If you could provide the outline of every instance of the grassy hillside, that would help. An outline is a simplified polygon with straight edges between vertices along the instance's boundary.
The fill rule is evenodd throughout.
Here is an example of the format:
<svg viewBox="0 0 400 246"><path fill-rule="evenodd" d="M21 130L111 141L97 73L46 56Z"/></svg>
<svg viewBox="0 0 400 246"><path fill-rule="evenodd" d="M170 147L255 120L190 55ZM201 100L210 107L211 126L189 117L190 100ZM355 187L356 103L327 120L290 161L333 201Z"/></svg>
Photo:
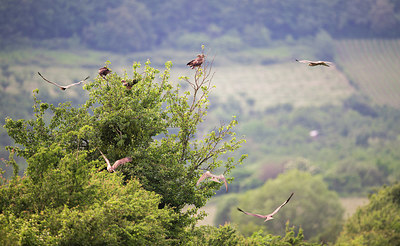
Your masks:
<svg viewBox="0 0 400 246"><path fill-rule="evenodd" d="M362 93L371 97L374 102L380 105L389 105L395 107L400 108L400 56L400 39L392 40L349 40L337 41L335 46L336 52L335 58L337 62L352 82L360 89Z"/></svg>

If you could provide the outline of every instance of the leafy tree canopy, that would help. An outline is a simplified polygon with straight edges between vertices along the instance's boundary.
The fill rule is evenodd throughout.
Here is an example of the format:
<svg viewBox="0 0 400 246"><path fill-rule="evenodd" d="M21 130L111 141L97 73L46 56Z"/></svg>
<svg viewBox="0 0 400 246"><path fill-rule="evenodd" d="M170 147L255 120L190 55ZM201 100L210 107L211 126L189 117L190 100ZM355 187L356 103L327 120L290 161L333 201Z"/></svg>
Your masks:
<svg viewBox="0 0 400 246"><path fill-rule="evenodd" d="M370 197L370 202L366 205L357 209L356 213L347 221L341 234L339 237L336 245L400 245L400 183L397 183L391 186L384 187Z"/></svg>
<svg viewBox="0 0 400 246"><path fill-rule="evenodd" d="M171 244L186 237L186 229L202 218L202 214L195 216L198 208L202 207L221 185L214 182L204 182L196 188L196 181L206 169L212 171L218 168L226 175L244 159L245 154L237 160L226 155L238 149L244 140L236 138L233 128L237 123L235 119L201 137L197 133L197 127L206 117L212 74L208 65L193 71L194 78L182 77L181 82L190 84L188 92L181 90L180 84L168 81L171 62L167 62L165 71L161 74L147 62L142 70L141 64L133 63L133 78L128 78L127 73L120 75L112 73L105 78L99 77L83 86L89 93L89 99L79 107L72 107L69 102L56 106L38 100L38 90L34 94L34 118L29 120L6 119L5 127L10 137L14 139L16 145L7 147L10 152L9 163L18 169L14 154L27 160L26 177L13 179L8 183L3 181L0 204L1 224L5 226L1 232L5 241L16 240L23 244L55 243L60 244L84 244L85 240L96 239L99 244L127 243L134 245L160 243ZM127 156L132 157L132 161L119 168L116 173L99 172L105 164L100 151L112 162ZM122 79L139 81L131 90L127 89L121 84Z"/></svg>
<svg viewBox="0 0 400 246"><path fill-rule="evenodd" d="M275 215L275 219L271 221L265 222L262 219L246 215L237 211L235 207L231 209L231 222L239 225L239 230L246 235L250 235L254 231L260 229L277 234L282 234L285 230L285 221L287 220L296 225L300 225L304 232L306 238L318 241L333 242L340 231L342 221L343 211L336 193L328 190L327 186L319 176L313 176L308 173L296 170L292 170L280 175L275 179L269 180L260 188L248 191L242 195L238 195L237 207L238 207L248 212L260 214L267 214L273 211L287 199L293 191L294 195L288 203Z"/></svg>

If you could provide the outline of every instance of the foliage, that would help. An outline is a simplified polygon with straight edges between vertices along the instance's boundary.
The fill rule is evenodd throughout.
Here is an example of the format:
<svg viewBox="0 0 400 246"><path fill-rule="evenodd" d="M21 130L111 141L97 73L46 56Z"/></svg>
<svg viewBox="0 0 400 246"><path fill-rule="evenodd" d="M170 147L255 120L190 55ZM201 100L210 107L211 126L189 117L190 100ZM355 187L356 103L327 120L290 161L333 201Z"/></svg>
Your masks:
<svg viewBox="0 0 400 246"><path fill-rule="evenodd" d="M120 176L103 173L96 173L89 177L82 185L82 191L75 192L75 197L69 197L68 201L58 204L53 200L57 197L68 196L65 192L71 192L70 187L65 190L57 190L65 185L65 180L60 173L52 172L44 183L51 187L43 187L40 193L36 193L29 177L14 179L9 185L1 188L1 205L0 223L2 227L0 231L0 241L2 245L118 245L144 245L153 244L164 245L168 240L170 223L175 216L170 208L158 209L161 196L143 189L137 180L131 180L122 185L123 180ZM37 199L40 194L47 195L51 200ZM77 193L84 193L85 196L76 197Z"/></svg>
<svg viewBox="0 0 400 246"><path fill-rule="evenodd" d="M358 208L354 215L347 221L342 232L339 237L336 245L400 245L400 182L393 185L381 188L376 194L371 195L369 204L362 207Z"/></svg>
<svg viewBox="0 0 400 246"><path fill-rule="evenodd" d="M249 157L249 161L256 163L245 167L253 170L257 168L259 174L266 168L280 163L286 169L290 168L291 163L301 160L306 160L304 164L308 166L302 169L322 174L329 187L343 195L360 194L360 192L367 194L372 188L398 180L400 176L400 170L398 165L400 140L398 137L400 133L398 122L400 115L398 109L373 105L363 100L354 98L345 101L343 105L329 105L318 107L289 108L285 109L281 106L267 108L264 114L256 114L251 119L243 120L237 134L246 134L247 143L241 151L253 153ZM253 182L259 177L249 176L247 179L244 175L239 184ZM316 138L311 138L308 133L312 130L318 130L319 134ZM241 186L240 192L246 191L245 187ZM269 158L264 158L267 153ZM242 174L234 174L238 176Z"/></svg>
<svg viewBox="0 0 400 246"><path fill-rule="evenodd" d="M96 49L109 50L121 52L129 51L147 50L163 44L169 43L177 37L200 34L209 36L208 40L218 39L216 45L227 42L230 50L237 49L237 44L245 44L252 47L267 46L270 39L281 40L305 38L311 36L316 37L317 46L321 46L321 30L325 30L327 34L323 38L328 36L357 38L364 37L399 37L399 0L359 0L352 2L341 0L321 0L317 2L308 0L300 2L295 0L281 1L259 1L251 0L242 5L237 1L207 1L190 4L183 0L174 0L170 2L142 0L118 0L111 2L104 0L85 0L78 2L72 2L64 0L51 1L47 0L30 1L16 0L4 0L0 9L0 21L7 24L0 32L3 43L11 44L17 39L30 39L34 40L49 39L56 41L61 38L80 39L81 43ZM198 44L194 44L189 48L194 48Z"/></svg>
<svg viewBox="0 0 400 246"><path fill-rule="evenodd" d="M231 213L231 222L239 225L239 230L246 235L250 235L253 231L261 229L276 234L282 234L285 229L284 221L288 220L295 225L300 225L304 231L305 238L317 241L333 242L340 231L343 211L336 193L327 189L327 185L322 181L321 177L312 176L308 173L292 170L280 175L275 179L269 180L260 188L248 191L242 195L238 195L238 202L236 206L246 211L261 214L266 214L272 212L287 199L292 192L294 192L292 199L275 216L275 220L264 222L262 219L249 216L239 212L235 208Z"/></svg>
<svg viewBox="0 0 400 246"><path fill-rule="evenodd" d="M245 155L236 160L227 154L238 149L245 140L236 138L232 129L238 122L234 119L227 125L223 125L202 137L197 134L198 124L204 121L207 111L212 76L211 69L207 63L195 70L193 81L187 77L181 78L182 82L188 83L191 90L182 91L179 84L174 84L169 81L171 62L167 62L165 71L157 78L158 71L147 62L142 72L140 63L133 64L133 77L139 81L131 90L125 89L120 80L128 79L127 75L110 74L105 78L99 77L85 85L90 97L83 105L74 108L69 101L56 106L38 100L38 89L34 93L34 118L27 120L6 118L5 128L16 145L7 147L10 152L25 159L28 165L24 179L15 178L2 188L3 193L0 208L7 237L16 238L23 244L27 239L31 243L39 242L50 229L49 241L65 244L88 240L91 232L102 234L104 230L99 227L104 224L110 225L111 237L99 236L99 244L106 242L126 242L132 244L147 244L153 240L170 243L185 239L185 228L196 223L203 215L195 216L198 208L202 207L221 185L214 182L204 182L198 189L195 184L205 168L212 171L219 167L227 176L232 169L244 159ZM103 152L111 162L127 156L132 157L133 161L118 169L117 174L102 174L104 184L117 175L118 180L101 189L92 184L101 167L105 165L99 150ZM135 229L143 223L154 227ZM129 188L129 183L135 184L135 190ZM190 209L183 209L187 205L195 205ZM144 194L138 191L139 182ZM36 225L41 219L47 222ZM138 199L137 204L128 199ZM136 209L144 212L143 217ZM116 218L110 215L120 213ZM114 194L119 198L114 201ZM158 214L166 218L158 218Z"/></svg>
<svg viewBox="0 0 400 246"><path fill-rule="evenodd" d="M286 229L284 237L279 236L275 236L270 234L266 234L261 230L255 232L249 237L245 237L237 232L236 228L232 227L230 224L226 224L218 228L209 226L202 226L198 228L194 231L195 236L192 242L189 242L188 245L211 245L220 246L231 245L229 246L238 245L263 245L267 246L272 245L276 246L299 245L305 246L310 245L320 245L322 244L308 242L304 240L302 229L300 228L296 236L295 227L289 227L289 223L286 223Z"/></svg>

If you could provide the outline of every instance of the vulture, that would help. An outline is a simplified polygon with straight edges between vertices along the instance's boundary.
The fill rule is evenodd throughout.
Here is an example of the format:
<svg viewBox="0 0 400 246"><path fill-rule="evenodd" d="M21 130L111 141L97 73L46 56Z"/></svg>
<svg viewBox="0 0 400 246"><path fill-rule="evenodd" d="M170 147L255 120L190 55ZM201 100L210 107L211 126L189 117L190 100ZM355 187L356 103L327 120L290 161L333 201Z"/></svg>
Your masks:
<svg viewBox="0 0 400 246"><path fill-rule="evenodd" d="M318 61L302 60L298 60L296 59L297 62L309 64L307 65L312 66L316 66L320 65L329 67L333 65L333 63L332 62L324 61Z"/></svg>
<svg viewBox="0 0 400 246"><path fill-rule="evenodd" d="M111 166L110 162L104 154L99 150L100 152L107 164L107 171L111 173L116 171L115 170L121 165L124 165L125 163L130 162L133 160L131 157L126 157L119 160L115 161L115 163Z"/></svg>
<svg viewBox="0 0 400 246"><path fill-rule="evenodd" d="M242 210L239 208L237 208L239 211L245 213L243 214L254 216L260 218L265 219L264 222L274 219L273 216L286 204L287 204L293 195L295 193L292 193L288 199L281 205L271 213L266 215L255 214L246 212Z"/></svg>
<svg viewBox="0 0 400 246"><path fill-rule="evenodd" d="M110 73L111 73L111 69L110 71L107 67L103 67L99 69L98 72L100 76L104 78Z"/></svg>
<svg viewBox="0 0 400 246"><path fill-rule="evenodd" d="M191 67L193 70L193 68L201 66L203 64L205 56L204 54L198 54L196 58L187 63L187 66Z"/></svg>
<svg viewBox="0 0 400 246"><path fill-rule="evenodd" d="M207 178L211 177L211 181L217 182L220 183L220 180L223 180L226 188L227 193L228 192L228 188L226 179L223 174L219 175L215 175L208 171L206 171L198 180L196 186L198 186L200 182Z"/></svg>
<svg viewBox="0 0 400 246"><path fill-rule="evenodd" d="M41 76L45 81L58 87L62 90L65 90L71 87L82 83L88 79L89 77L89 76L85 78L85 79L75 83L67 85L68 86L62 86L54 82L50 81L43 76L42 76L40 72L38 72L39 76Z"/></svg>

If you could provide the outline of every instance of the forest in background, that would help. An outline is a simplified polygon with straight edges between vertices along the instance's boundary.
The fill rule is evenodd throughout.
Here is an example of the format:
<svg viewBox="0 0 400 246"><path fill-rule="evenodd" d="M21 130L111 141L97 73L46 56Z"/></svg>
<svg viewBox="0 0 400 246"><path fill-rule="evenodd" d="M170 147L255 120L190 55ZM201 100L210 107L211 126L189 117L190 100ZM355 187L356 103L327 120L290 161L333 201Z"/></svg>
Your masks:
<svg viewBox="0 0 400 246"><path fill-rule="evenodd" d="M75 88L66 94L45 84L37 75L37 70L59 81L74 81L82 79L82 74L95 78L98 68L110 59L112 69L118 73L131 75L131 64L137 60L144 64L148 58L158 68L162 68L167 60L172 60L171 80L175 83L180 75L190 76L193 71L185 67L186 62L193 58L201 45L205 43L216 72L207 119L198 129L200 136L221 122L229 122L235 114L239 123L235 133L248 141L233 156L249 155L244 164L233 169L229 177L233 177L228 196L221 190L210 202L217 204L216 225L229 221L240 226L236 230L229 227L221 227L220 231L209 230L209 235L238 239L237 231L261 242L266 233L283 236L292 241L290 229L281 222L290 219L291 225L302 226L306 240L334 242L342 228L343 208L337 203L340 197L364 197L377 191L378 187L394 184L400 177L398 148L400 143L398 123L400 119L398 76L397 68L399 61L394 52L399 49L398 22L399 1L378 0L374 1L323 1L308 3L293 1L241 2L237 4L209 1L190 3L176 1L175 5L154 1L117 1L103 4L91 1L76 3L56 1L50 3L46 1L21 1L20 5L14 5L7 0L1 8L8 24L2 32L1 71L1 105L2 125L6 117L29 119L33 118L32 103L32 90L39 87L41 100L56 105L70 100L76 108L87 100L81 88ZM293 207L286 206L280 215L280 221L272 225L237 216L236 205L255 211L272 210L285 196L261 196L277 189L284 194L296 191ZM334 70L313 69L294 63L294 58L302 57L333 60L338 67ZM322 218L297 211L295 207L312 207L316 211L329 210L328 223L319 224ZM21 220L7 223L25 228L26 235L35 235ZM2 128L1 146L13 145ZM11 178L13 169L2 162L6 178ZM117 191L123 195L126 189L136 193L138 187L134 184ZM17 159L21 176L28 165L21 159ZM87 213L93 213L96 204L86 204ZM309 132L316 129L320 132L317 138L310 138ZM9 159L8 152L2 147L1 158ZM50 223L58 212L54 210L46 220ZM57 170L65 170L68 157ZM315 187L320 187L319 196L315 197ZM64 215L79 212L63 210ZM189 88L184 82L180 84L185 91ZM236 24L231 16L240 16ZM295 190L302 181L303 190ZM59 149L48 154L60 155ZM94 177L93 182L97 182L103 177ZM356 238L360 242L366 239L361 236ZM279 182L286 182L286 186L280 187ZM72 197L82 195L77 191ZM252 234L260 229L265 232Z"/></svg>
<svg viewBox="0 0 400 246"><path fill-rule="evenodd" d="M179 49L197 49L201 44L231 51L241 50L251 47L263 47L274 41L296 40L307 37L314 37L322 32L338 39L345 38L400 38L400 0L322 0L317 2L309 0L299 1L294 0L282 1L242 1L234 0L189 2L182 0L165 1L149 0L117 0L112 2L104 0L85 0L77 2L62 0L4 0L0 9L0 23L7 23L0 31L2 46L15 43L15 41L34 46L38 44L51 48L79 43L93 49L121 52L145 51L163 47ZM71 40L70 43L62 41L67 38Z"/></svg>

